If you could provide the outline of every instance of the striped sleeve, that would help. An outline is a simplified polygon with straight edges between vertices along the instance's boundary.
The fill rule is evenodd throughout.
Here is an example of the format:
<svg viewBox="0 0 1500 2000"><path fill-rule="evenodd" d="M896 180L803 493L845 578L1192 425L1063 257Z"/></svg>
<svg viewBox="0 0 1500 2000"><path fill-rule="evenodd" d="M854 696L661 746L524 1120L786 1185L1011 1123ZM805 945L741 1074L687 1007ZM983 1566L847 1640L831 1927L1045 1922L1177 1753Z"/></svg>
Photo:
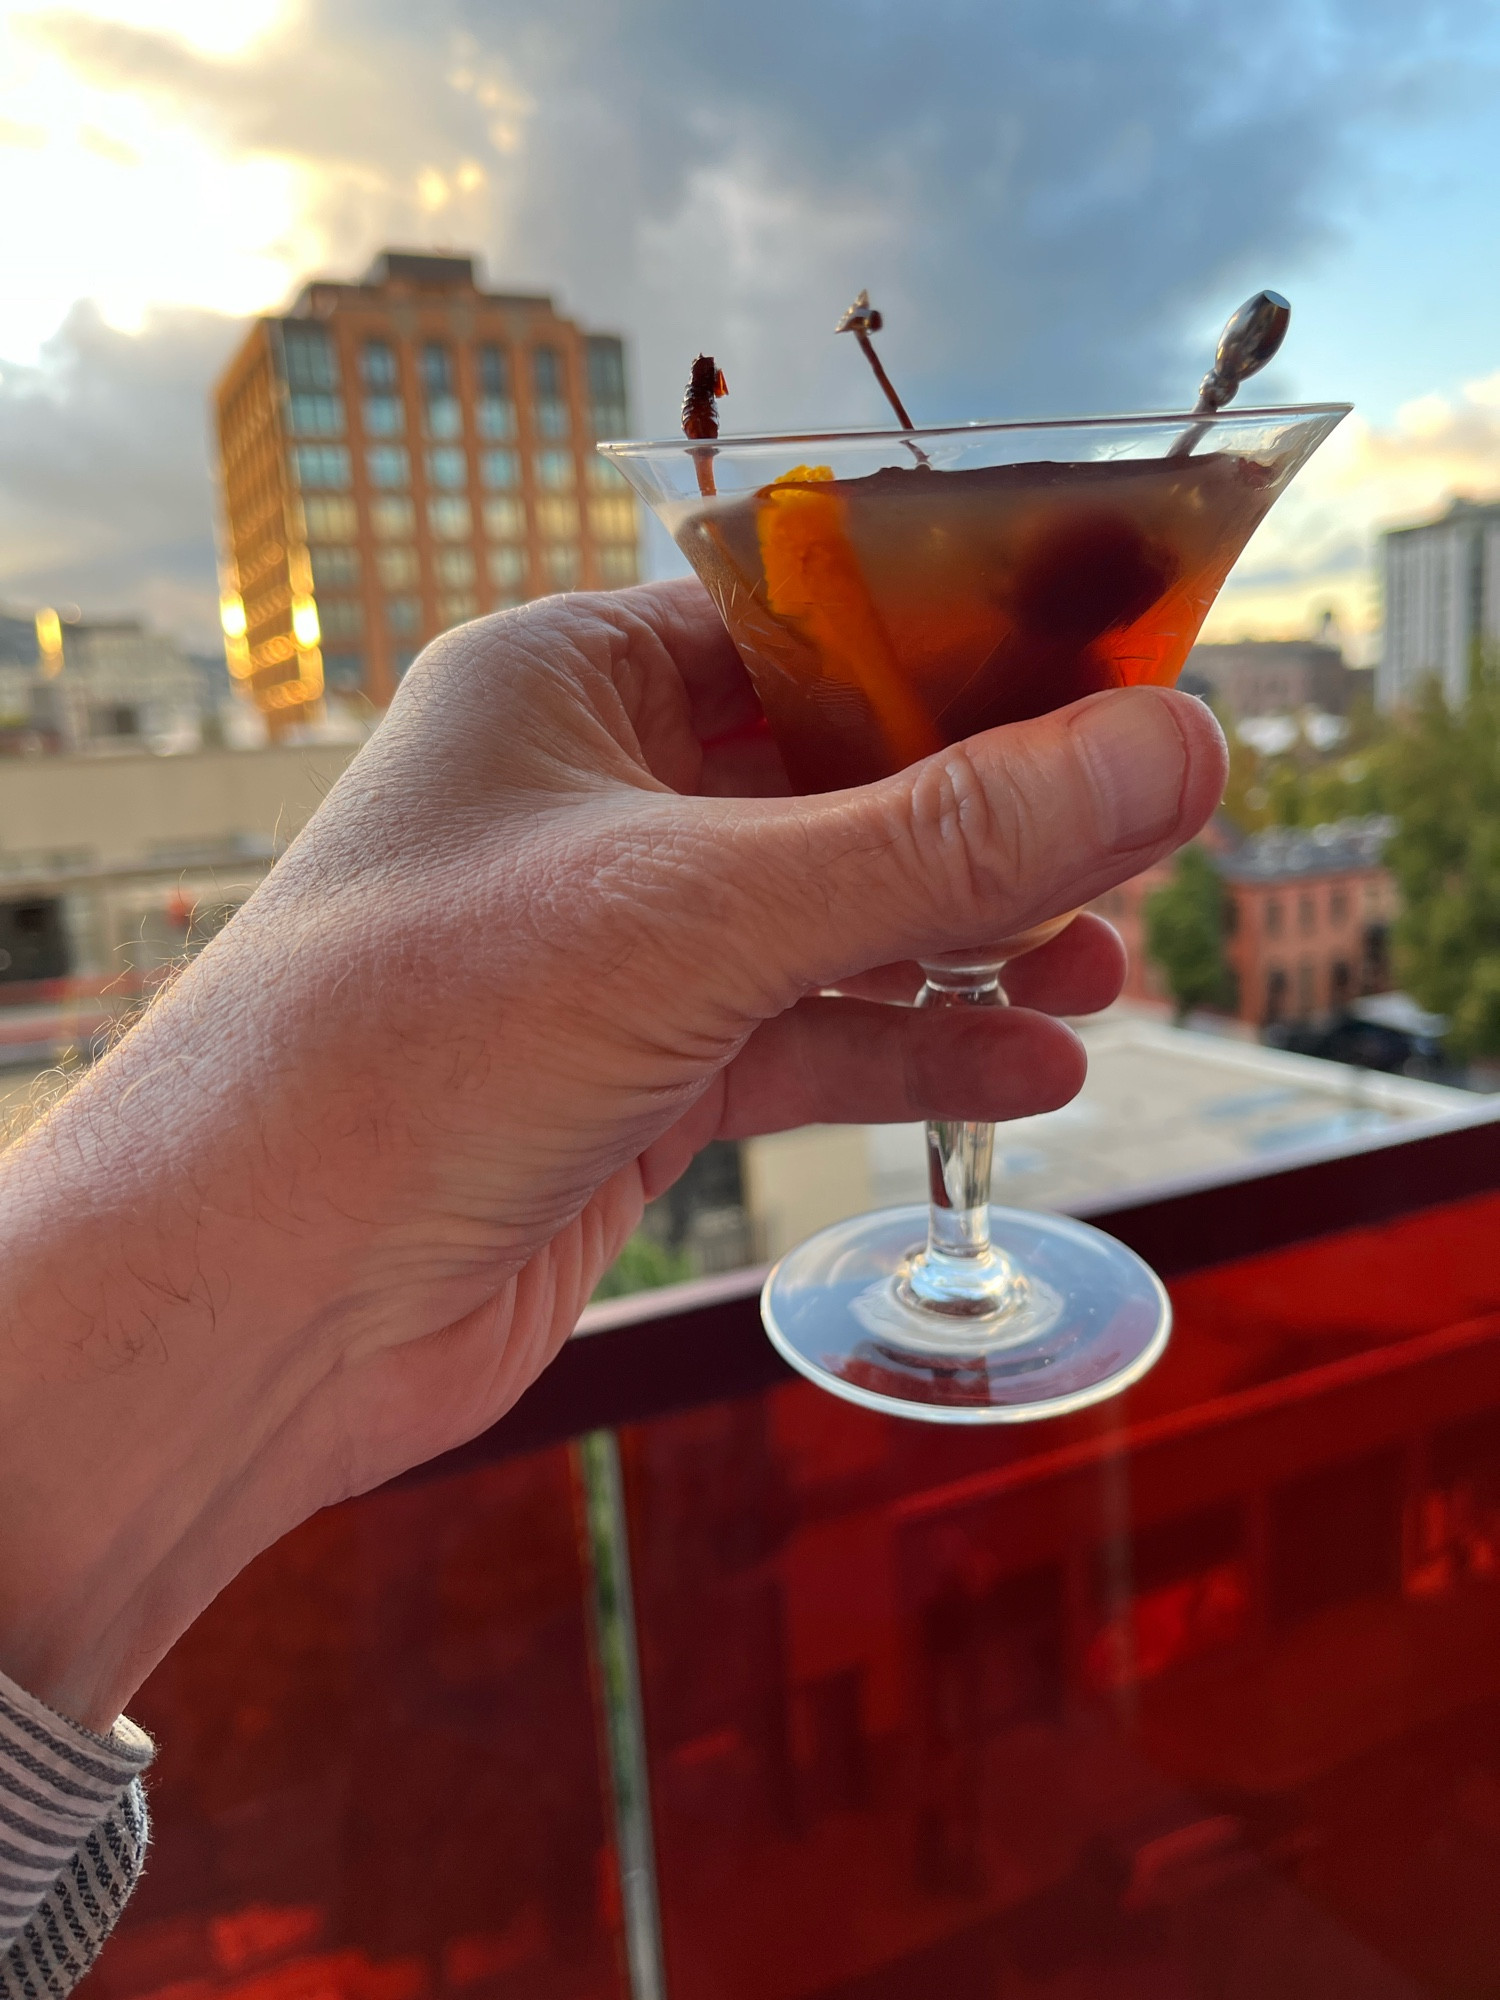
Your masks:
<svg viewBox="0 0 1500 2000"><path fill-rule="evenodd" d="M0 2000L61 2000L88 1970L135 1884L144 1860L148 1827L141 1777L153 1754L150 1739L125 1717L104 1737L55 1712L0 1674Z"/></svg>

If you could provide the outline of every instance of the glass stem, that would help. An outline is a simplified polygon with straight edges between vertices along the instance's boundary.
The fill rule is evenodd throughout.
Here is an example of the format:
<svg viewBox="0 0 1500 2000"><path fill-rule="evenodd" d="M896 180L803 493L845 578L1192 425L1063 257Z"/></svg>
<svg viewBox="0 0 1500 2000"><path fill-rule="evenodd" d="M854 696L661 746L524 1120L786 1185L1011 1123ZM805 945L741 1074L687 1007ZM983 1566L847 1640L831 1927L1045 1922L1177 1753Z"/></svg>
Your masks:
<svg viewBox="0 0 1500 2000"><path fill-rule="evenodd" d="M1019 1281L1007 1258L991 1245L989 1226L989 1199L993 1157L994 1123L936 1120L926 1126L930 1198L928 1243L924 1253L913 1259L900 1281L900 1290L909 1303L963 1320L1002 1313L1016 1301ZM1001 1006L1008 1004L1000 980L1001 966L957 967L924 966L926 981L917 1004L922 1007Z"/></svg>

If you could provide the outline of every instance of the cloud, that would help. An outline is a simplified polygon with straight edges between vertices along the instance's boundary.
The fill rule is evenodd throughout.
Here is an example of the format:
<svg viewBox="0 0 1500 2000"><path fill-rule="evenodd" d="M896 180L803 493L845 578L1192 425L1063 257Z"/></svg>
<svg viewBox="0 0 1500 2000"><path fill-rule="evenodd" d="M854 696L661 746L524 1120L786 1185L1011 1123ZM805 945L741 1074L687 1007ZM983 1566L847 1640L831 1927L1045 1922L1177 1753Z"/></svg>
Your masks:
<svg viewBox="0 0 1500 2000"><path fill-rule="evenodd" d="M0 596L23 605L78 600L89 610L139 612L201 646L215 644L213 502L207 443L209 389L243 328L217 315L182 310L153 315L138 337L106 327L93 307L79 306L50 344L39 367L0 370Z"/></svg>
<svg viewBox="0 0 1500 2000"><path fill-rule="evenodd" d="M1330 240L1325 218L1382 127L1428 115L1488 10L1477 0L1269 0L1249 11L1236 0L933 0L916 9L884 0L763 0L429 0L306 0L233 57L73 10L32 17L30 30L93 88L123 95L227 157L285 167L299 186L296 219L265 252L290 268L353 274L385 243L478 248L496 285L548 288L590 325L622 329L632 341L640 427L671 428L690 355L713 350L730 376L733 428L880 420L884 406L833 319L864 284L888 316L883 349L910 405L925 420L1183 404L1193 393L1219 320L1260 283L1289 289ZM104 336L79 320L46 395L65 430ZM152 377L174 336L158 325L140 336L139 367ZM207 489L178 424L183 508ZM1271 398L1290 387L1295 360L1265 384ZM78 491L86 525L103 502Z"/></svg>

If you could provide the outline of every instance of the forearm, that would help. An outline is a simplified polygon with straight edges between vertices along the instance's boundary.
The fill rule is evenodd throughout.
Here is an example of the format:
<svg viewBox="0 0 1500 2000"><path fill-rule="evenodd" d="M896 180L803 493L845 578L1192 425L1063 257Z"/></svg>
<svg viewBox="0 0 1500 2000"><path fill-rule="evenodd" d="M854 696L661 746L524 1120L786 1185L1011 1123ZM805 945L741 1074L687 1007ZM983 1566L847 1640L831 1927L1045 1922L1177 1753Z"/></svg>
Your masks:
<svg viewBox="0 0 1500 2000"><path fill-rule="evenodd" d="M0 1159L0 1269L5 1276L0 1328L0 1668L51 1706L105 1731L158 1657L235 1570L283 1525L256 1513L268 1444L295 1415L303 1388L298 1373L317 1366L316 1344L299 1338L296 1260L272 1257L269 1233L213 1211L219 1193L202 1171L191 1090L153 1070L151 1046L122 1049L39 1129Z"/></svg>

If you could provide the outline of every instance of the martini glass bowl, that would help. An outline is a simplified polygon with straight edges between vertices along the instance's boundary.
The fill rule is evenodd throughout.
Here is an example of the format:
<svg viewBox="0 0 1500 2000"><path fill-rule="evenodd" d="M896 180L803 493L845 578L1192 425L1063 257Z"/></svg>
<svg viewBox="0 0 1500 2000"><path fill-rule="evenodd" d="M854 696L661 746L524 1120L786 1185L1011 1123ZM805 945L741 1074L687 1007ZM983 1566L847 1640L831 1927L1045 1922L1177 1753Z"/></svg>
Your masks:
<svg viewBox="0 0 1500 2000"><path fill-rule="evenodd" d="M877 780L983 729L1027 719L1111 687L1173 683L1227 574L1272 503L1348 409L1346 404L912 430L604 444L600 448L653 508L712 595L747 667L795 788L817 793ZM1018 1421L1068 1413L1116 1393L1145 1373L1167 1344L1171 1308L1156 1274L1121 1243L1071 1218L990 1205L993 1125L942 1120L927 1127L930 1207L883 1210L828 1227L786 1255L769 1275L761 1304L769 1337L792 1366L833 1393L890 1414L948 1423ZM1002 946L996 962L927 964L920 1006L1004 1005L1001 964L1060 930L1072 913L1063 912Z"/></svg>

